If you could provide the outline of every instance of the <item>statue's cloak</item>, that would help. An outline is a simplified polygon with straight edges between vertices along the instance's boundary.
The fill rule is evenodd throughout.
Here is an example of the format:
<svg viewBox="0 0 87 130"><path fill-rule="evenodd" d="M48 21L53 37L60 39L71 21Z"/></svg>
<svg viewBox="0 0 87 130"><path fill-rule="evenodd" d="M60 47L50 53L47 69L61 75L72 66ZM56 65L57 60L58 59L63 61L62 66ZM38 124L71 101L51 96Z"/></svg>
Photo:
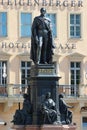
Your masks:
<svg viewBox="0 0 87 130"><path fill-rule="evenodd" d="M31 32L32 32L31 37L31 45L30 58L34 61L32 62L36 63L37 49L37 46L35 38L35 32L36 30L36 35L38 35L38 29L37 28L38 22L41 22L41 16L36 16L38 17L35 17L32 25ZM46 20L47 20L49 24L47 25L46 26L48 30L48 43L46 53L47 51L46 55L46 59L47 63L51 63L52 61L53 49L52 51L53 47L53 39L52 32L50 28L50 22L51 22L47 17ZM39 63L43 63L42 59L43 59L41 55L41 62ZM44 50L43 49L43 45L42 48L42 54Z"/></svg>

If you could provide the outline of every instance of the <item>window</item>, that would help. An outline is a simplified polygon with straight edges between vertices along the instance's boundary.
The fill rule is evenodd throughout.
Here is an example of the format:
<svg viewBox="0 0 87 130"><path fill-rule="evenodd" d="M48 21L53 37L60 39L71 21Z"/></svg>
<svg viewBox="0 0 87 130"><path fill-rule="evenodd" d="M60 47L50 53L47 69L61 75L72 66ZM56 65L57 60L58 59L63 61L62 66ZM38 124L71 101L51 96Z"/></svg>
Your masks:
<svg viewBox="0 0 87 130"><path fill-rule="evenodd" d="M80 66L80 62L71 62L70 65L71 79L71 94L75 96L77 95L78 91L78 87L80 83L80 71L81 67Z"/></svg>
<svg viewBox="0 0 87 130"><path fill-rule="evenodd" d="M79 14L70 14L70 37L73 38L80 38L81 36L81 15Z"/></svg>
<svg viewBox="0 0 87 130"><path fill-rule="evenodd" d="M31 62L23 61L21 63L21 84L27 85L27 79L25 79L30 77L30 74Z"/></svg>
<svg viewBox="0 0 87 130"><path fill-rule="evenodd" d="M7 84L7 77L6 79L7 75L6 77L7 73L7 62L5 61L0 61L0 85L3 85Z"/></svg>
<svg viewBox="0 0 87 130"><path fill-rule="evenodd" d="M56 14L47 14L47 17L51 20L52 26L53 36L56 37L57 36L56 33Z"/></svg>
<svg viewBox="0 0 87 130"><path fill-rule="evenodd" d="M31 22L32 18L31 13L21 13L21 37L30 37L31 35Z"/></svg>
<svg viewBox="0 0 87 130"><path fill-rule="evenodd" d="M82 120L82 128L83 126L82 130L87 130L87 117L83 117Z"/></svg>
<svg viewBox="0 0 87 130"><path fill-rule="evenodd" d="M7 35L7 13L5 12L0 12L0 37L6 37Z"/></svg>

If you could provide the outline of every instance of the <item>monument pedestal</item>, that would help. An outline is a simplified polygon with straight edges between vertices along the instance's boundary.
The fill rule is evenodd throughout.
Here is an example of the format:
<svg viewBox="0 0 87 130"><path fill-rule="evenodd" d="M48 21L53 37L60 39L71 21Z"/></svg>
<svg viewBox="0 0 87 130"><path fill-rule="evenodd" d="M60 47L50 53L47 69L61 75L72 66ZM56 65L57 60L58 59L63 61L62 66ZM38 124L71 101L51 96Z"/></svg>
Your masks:
<svg viewBox="0 0 87 130"><path fill-rule="evenodd" d="M30 86L30 93L31 101L33 105L33 124L35 125L39 125L43 124L40 119L41 117L38 112L39 108L39 107L44 100L46 93L49 92L51 93L51 98L56 102L56 106L59 106L57 105L58 103L58 82L60 78L57 74L56 71L56 69L55 64L40 64L38 65L32 65L31 70L29 82Z"/></svg>
<svg viewBox="0 0 87 130"><path fill-rule="evenodd" d="M11 128L17 130L76 130L76 125L44 125L38 126L40 125L31 125L23 126L19 125L15 125Z"/></svg>

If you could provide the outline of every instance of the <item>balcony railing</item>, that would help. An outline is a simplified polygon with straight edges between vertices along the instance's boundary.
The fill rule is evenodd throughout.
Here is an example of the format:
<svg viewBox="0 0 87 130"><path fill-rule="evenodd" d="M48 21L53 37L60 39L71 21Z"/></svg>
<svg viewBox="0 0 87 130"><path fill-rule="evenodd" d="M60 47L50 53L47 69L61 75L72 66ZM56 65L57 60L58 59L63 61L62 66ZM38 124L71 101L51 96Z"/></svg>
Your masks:
<svg viewBox="0 0 87 130"><path fill-rule="evenodd" d="M58 88L59 93L65 93L63 94L67 97L86 97L87 95L87 85L59 85ZM27 85L15 84L9 84L7 85L3 86L5 85L0 85L0 97L3 96L7 96L5 97L12 96L20 96L27 92L28 85L27 87Z"/></svg>
<svg viewBox="0 0 87 130"><path fill-rule="evenodd" d="M59 93L64 93L64 94L67 98L68 96L73 97L86 97L87 95L87 86L83 85L59 85L58 89Z"/></svg>
<svg viewBox="0 0 87 130"><path fill-rule="evenodd" d="M27 85L15 84L9 84L7 85L0 85L0 96L7 96L5 97L10 96L20 96L24 94L25 93L26 93L28 86Z"/></svg>
<svg viewBox="0 0 87 130"><path fill-rule="evenodd" d="M76 97L79 96L79 86L77 85L59 85L58 91L60 92L58 93L64 93L65 96L72 96Z"/></svg>

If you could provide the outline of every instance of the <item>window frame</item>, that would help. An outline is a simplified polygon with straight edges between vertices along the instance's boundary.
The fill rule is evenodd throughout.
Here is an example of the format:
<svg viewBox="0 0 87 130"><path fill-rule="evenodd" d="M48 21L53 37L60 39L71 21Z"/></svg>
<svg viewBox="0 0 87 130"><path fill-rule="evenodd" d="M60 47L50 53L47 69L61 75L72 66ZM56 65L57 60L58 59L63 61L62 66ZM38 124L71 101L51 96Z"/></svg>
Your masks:
<svg viewBox="0 0 87 130"><path fill-rule="evenodd" d="M69 63L70 68L69 66L70 70L70 74L69 77L71 88L71 92L70 92L72 96L77 96L78 95L78 91L77 91L80 83L81 81L81 68L82 64L81 60L70 60ZM77 72L77 70L80 70L80 75L79 82L80 80L79 84L75 83L77 82L76 78L77 74L76 76ZM71 79L72 81L71 74L71 70L74 70L74 78L75 76L74 80L74 84L71 84ZM76 63L80 63L80 67L76 67ZM75 68L70 66L72 65L71 64L73 61Z"/></svg>
<svg viewBox="0 0 87 130"><path fill-rule="evenodd" d="M81 62L78 61L72 61L70 62L70 73L71 71L74 71L74 75L73 75L75 78L73 80L74 80L74 84L73 85L79 85L76 83L77 82L77 78L76 77L77 76L77 71L80 71L79 75L81 77ZM74 64L74 67L71 67L71 63L73 63ZM80 67L75 66L77 65L77 63L79 63ZM72 77L69 79L72 80ZM78 79L80 81L80 78ZM71 73L72 74L72 73ZM71 85L72 85L72 84Z"/></svg>
<svg viewBox="0 0 87 130"><path fill-rule="evenodd" d="M83 111L85 112L81 112L81 130L83 130L83 118L86 117L87 117L87 112Z"/></svg>
<svg viewBox="0 0 87 130"><path fill-rule="evenodd" d="M31 26L29 23L31 29L32 23L32 12L28 12L22 11L24 12L20 12L19 15L19 37L22 38L31 38L31 33L29 37L28 35L26 36L22 36L21 33L21 29L22 31L21 26L21 15L22 13L27 14L31 14Z"/></svg>
<svg viewBox="0 0 87 130"><path fill-rule="evenodd" d="M57 13L54 12L54 13L49 12L46 14L55 15L55 25L56 29L55 27L56 31L56 35L53 35L54 38L57 38ZM49 18L48 15L47 17ZM51 22L52 23L52 19ZM53 25L54 24L52 24L52 25ZM52 31L53 33L53 30Z"/></svg>
<svg viewBox="0 0 87 130"><path fill-rule="evenodd" d="M0 15L3 13L7 14L6 15L6 25L5 23L6 29L6 35L4 35L0 34L0 38L7 38L8 36L8 13L6 11L2 11L1 10ZM2 24L1 25L2 27Z"/></svg>
<svg viewBox="0 0 87 130"><path fill-rule="evenodd" d="M78 12L77 13L73 12L71 14L70 12L68 18L69 16L68 24L68 28L69 32L68 35L70 39L81 39L82 37L82 14ZM77 25L78 24L73 25L75 24L70 24L70 16L71 15L75 15L74 16L76 19L76 15L80 15L80 26L78 23L79 26L78 27L80 27L80 36L76 36L76 30L74 30L74 34L75 35L71 36L70 31L70 27L72 26L77 27ZM75 20L75 21L76 21L77 20Z"/></svg>
<svg viewBox="0 0 87 130"><path fill-rule="evenodd" d="M21 66L21 84L24 85L28 85L27 80L26 78L25 80L25 84L22 83L22 79L23 81L22 76L22 70L25 70L25 77L27 77L27 70L30 70L31 68L31 61L28 61L21 60L20 64ZM24 68L23 66L22 68L22 62L26 63L25 64ZM30 66L28 68L27 63L29 62Z"/></svg>

